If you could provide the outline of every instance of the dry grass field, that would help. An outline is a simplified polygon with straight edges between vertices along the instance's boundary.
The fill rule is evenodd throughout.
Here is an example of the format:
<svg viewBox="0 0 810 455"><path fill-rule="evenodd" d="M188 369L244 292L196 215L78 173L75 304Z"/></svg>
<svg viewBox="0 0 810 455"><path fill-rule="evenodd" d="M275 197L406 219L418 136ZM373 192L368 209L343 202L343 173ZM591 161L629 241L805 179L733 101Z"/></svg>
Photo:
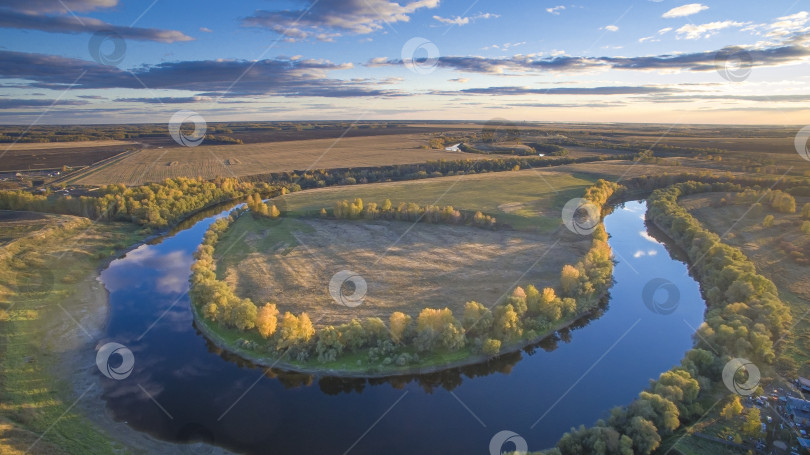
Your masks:
<svg viewBox="0 0 810 455"><path fill-rule="evenodd" d="M220 176L235 177L264 173L311 169L345 168L417 163L443 159L475 159L486 158L453 152L421 149L428 143L430 133L361 137L349 137L341 139L321 139L236 145L158 148L148 148L141 150L110 166L104 166L72 183L88 185L119 183L134 185L183 176L210 179Z"/></svg>
<svg viewBox="0 0 810 455"><path fill-rule="evenodd" d="M356 317L376 316L387 319L391 312L400 311L415 315L424 307L450 308L460 316L466 301L474 300L491 307L516 285L557 286L563 265L575 263L589 248L592 239L575 235L561 226L561 210L567 201L582 194L594 180L558 171L550 169L444 177L418 181L397 182L329 188L289 194L282 203L286 216L278 220L255 219L247 214L232 226L217 245L218 275L232 286L241 297L249 297L258 304L270 301L277 303L281 309L296 312L307 311L318 325L338 324ZM298 216L333 205L336 201L357 197L367 202L380 202L389 197L395 205L400 202L446 205L469 211L480 210L515 228L494 231L464 226L419 224L396 221L338 221ZM340 270L351 270L361 275L368 284L367 300L359 308L346 308L333 302L327 291L330 278Z"/></svg>
<svg viewBox="0 0 810 455"><path fill-rule="evenodd" d="M558 234L543 235L512 231L492 231L462 226L414 224L403 222L338 221L309 219L278 222L258 221L247 215L238 221L233 233L237 238L243 233L240 247L246 254L233 257L220 272L237 293L258 303L275 302L281 311L308 312L317 326L342 324L354 318L379 317L386 321L391 312L400 311L415 317L425 307L441 308L448 307L461 316L466 301L474 300L491 307L512 290L515 284L558 287L560 271L565 264L573 263L586 252L591 240L585 237L567 239L565 248L556 243ZM331 299L327 289L331 276L342 270L351 270L363 277L369 286L363 305L353 308L342 306Z"/></svg>

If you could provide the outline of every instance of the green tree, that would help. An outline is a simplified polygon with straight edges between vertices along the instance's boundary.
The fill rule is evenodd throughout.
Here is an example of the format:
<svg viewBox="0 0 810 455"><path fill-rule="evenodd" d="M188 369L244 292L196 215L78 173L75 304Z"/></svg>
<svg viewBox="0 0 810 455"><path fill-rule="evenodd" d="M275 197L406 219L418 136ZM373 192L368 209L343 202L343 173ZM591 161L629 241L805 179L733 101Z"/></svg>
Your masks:
<svg viewBox="0 0 810 455"><path fill-rule="evenodd" d="M650 421L639 416L632 418L626 432L633 442L634 453L638 455L648 455L660 446L661 438L654 424Z"/></svg>
<svg viewBox="0 0 810 455"><path fill-rule="evenodd" d="M489 332L493 323L493 316L491 311L483 305L475 301L471 301L466 303L463 317L462 324L468 335L474 337L480 336Z"/></svg>
<svg viewBox="0 0 810 455"><path fill-rule="evenodd" d="M494 334L497 338L508 342L518 339L522 334L522 328L520 322L519 316L512 305L506 304L495 307L493 328Z"/></svg>
<svg viewBox="0 0 810 455"><path fill-rule="evenodd" d="M743 409L739 396L735 396L722 408L720 415L725 419L729 420L739 416Z"/></svg>
<svg viewBox="0 0 810 455"><path fill-rule="evenodd" d="M482 346L482 352L489 356L493 356L499 353L501 346L501 342L500 340L488 338L484 342Z"/></svg>
<svg viewBox="0 0 810 455"><path fill-rule="evenodd" d="M761 416L760 409L756 407L752 407L748 409L746 415L746 419L743 425L742 430L745 435L749 437L754 438L761 436Z"/></svg>
<svg viewBox="0 0 810 455"><path fill-rule="evenodd" d="M573 266L569 265L565 265L561 272L561 288L565 295L573 295L576 289L579 282L580 274L579 270Z"/></svg>

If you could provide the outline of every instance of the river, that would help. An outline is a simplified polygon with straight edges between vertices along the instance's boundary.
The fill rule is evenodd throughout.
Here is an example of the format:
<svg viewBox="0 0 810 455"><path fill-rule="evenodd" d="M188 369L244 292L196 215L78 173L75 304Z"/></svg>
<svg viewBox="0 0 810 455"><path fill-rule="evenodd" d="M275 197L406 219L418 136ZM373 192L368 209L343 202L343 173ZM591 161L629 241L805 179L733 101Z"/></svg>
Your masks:
<svg viewBox="0 0 810 455"><path fill-rule="evenodd" d="M104 389L102 396L115 419L161 439L179 442L203 440L240 453L405 454L488 453L492 436L505 429L524 437L530 451L551 447L571 426L591 425L615 406L627 404L657 376L677 364L693 344L692 335L703 320L705 303L681 256L655 239L644 222L645 201L622 204L604 219L617 263L607 305L599 314L528 349L484 364L429 375L370 380L329 378L267 370L218 350L194 328L187 291L192 255L209 224L227 212L204 218L151 244L145 244L110 264L101 277L110 294L110 317L104 341L121 343L132 351L136 364L127 378L117 381L97 374Z"/></svg>

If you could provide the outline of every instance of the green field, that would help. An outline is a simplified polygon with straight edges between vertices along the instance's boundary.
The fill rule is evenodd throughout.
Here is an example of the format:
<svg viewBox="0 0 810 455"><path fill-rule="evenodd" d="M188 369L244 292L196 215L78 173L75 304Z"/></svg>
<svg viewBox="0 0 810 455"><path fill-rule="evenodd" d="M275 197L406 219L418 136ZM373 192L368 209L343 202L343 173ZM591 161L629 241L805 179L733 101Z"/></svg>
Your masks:
<svg viewBox="0 0 810 455"><path fill-rule="evenodd" d="M86 340L85 335L64 313L79 313L89 298L106 298L105 292L94 287L95 280L88 279L104 260L116 254L117 249L138 242L140 229L130 224L94 224L86 219L74 217L59 217L61 227L48 227L41 229L33 236L16 240L4 246L0 261L0 331L3 335L0 345L0 454L96 453L115 453L115 444L89 424L71 405L75 398L70 379L54 356L64 356Z"/></svg>
<svg viewBox="0 0 810 455"><path fill-rule="evenodd" d="M556 229L560 224L560 209L570 198L581 197L584 189L595 181L593 176L574 173L563 173L546 170L524 170L515 172L454 176L426 180L341 187L315 190L285 196L276 203L281 210L290 212L294 215L317 212L322 208L331 209L337 201L360 198L367 202L383 202L387 197L395 205L401 202L415 202L421 205L450 205L459 210L479 210L519 230L546 232Z"/></svg>

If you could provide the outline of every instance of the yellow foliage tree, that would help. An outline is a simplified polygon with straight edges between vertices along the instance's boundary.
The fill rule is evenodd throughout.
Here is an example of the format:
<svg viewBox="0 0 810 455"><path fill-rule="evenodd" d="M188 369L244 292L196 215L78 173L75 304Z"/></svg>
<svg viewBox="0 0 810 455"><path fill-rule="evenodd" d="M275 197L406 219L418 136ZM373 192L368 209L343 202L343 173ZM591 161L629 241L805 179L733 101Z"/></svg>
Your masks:
<svg viewBox="0 0 810 455"><path fill-rule="evenodd" d="M275 304L269 303L261 307L258 312L256 326L261 336L266 339L275 333L277 328L279 312Z"/></svg>

